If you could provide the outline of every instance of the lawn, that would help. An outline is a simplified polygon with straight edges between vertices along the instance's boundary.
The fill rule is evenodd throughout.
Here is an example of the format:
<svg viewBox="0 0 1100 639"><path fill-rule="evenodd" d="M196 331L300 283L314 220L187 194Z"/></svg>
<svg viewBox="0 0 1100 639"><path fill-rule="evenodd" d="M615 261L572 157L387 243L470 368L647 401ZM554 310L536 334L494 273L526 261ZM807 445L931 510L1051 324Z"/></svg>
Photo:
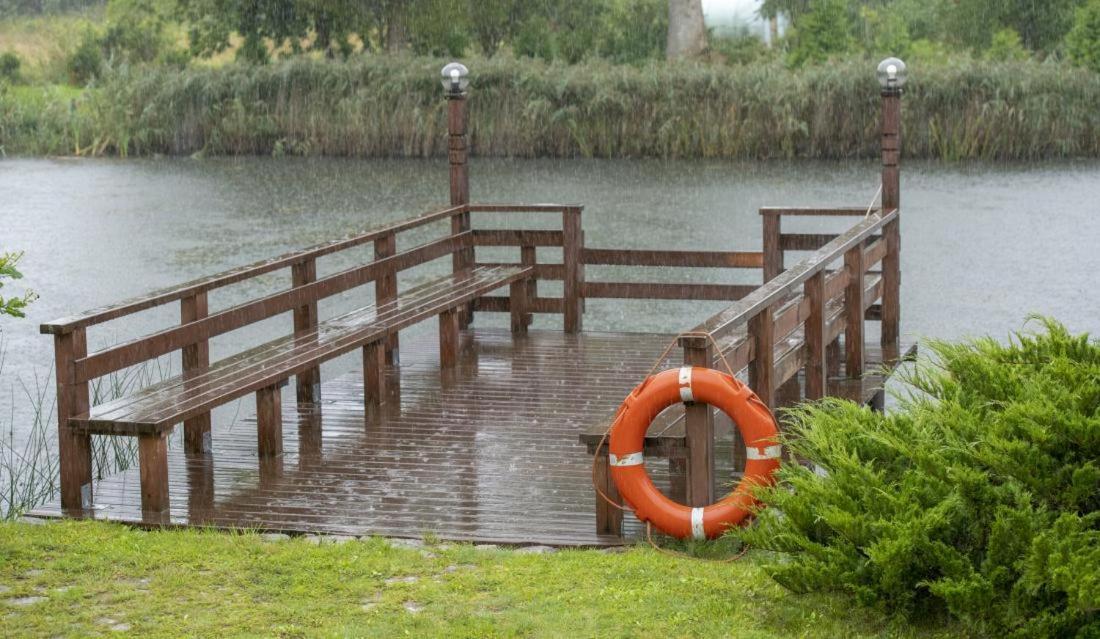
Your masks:
<svg viewBox="0 0 1100 639"><path fill-rule="evenodd" d="M793 596L769 581L753 552L733 564L673 557L642 546L615 553L592 550L566 550L544 555L445 543L403 548L380 538L320 544L306 538L268 540L258 534L184 530L145 532L118 525L89 522L36 524L0 523L0 623L6 636L431 636L464 637L506 636L739 637L910 637L959 636L952 625L913 629L873 611L854 609L845 597Z"/></svg>

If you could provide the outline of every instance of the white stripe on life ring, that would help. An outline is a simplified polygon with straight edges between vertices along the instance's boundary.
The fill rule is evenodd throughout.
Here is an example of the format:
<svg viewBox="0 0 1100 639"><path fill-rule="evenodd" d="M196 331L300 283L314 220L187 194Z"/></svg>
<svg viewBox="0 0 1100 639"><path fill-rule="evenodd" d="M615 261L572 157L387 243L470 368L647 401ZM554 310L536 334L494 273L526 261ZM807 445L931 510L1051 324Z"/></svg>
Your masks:
<svg viewBox="0 0 1100 639"><path fill-rule="evenodd" d="M704 528L704 508L700 507L692 508L691 517L692 535L694 540L702 540L706 539L706 536Z"/></svg>
<svg viewBox="0 0 1100 639"><path fill-rule="evenodd" d="M693 402L694 398L691 386L692 378L691 367L681 367L679 370L679 381L680 387L679 389L682 402Z"/></svg>
<svg viewBox="0 0 1100 639"><path fill-rule="evenodd" d="M775 445L764 447L746 447L746 455L748 460L759 460L780 459L782 455L782 449L781 445Z"/></svg>
<svg viewBox="0 0 1100 639"><path fill-rule="evenodd" d="M643 452L635 452L619 457L613 454L609 454L609 462L611 466L617 466L619 467L640 465L644 464L644 457Z"/></svg>

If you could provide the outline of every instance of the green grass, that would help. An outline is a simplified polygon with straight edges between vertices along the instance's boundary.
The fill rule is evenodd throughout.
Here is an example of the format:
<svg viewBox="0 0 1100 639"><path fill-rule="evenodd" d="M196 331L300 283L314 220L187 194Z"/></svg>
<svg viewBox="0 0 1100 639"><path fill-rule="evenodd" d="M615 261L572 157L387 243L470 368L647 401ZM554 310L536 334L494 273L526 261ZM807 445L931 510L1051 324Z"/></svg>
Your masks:
<svg viewBox="0 0 1100 639"><path fill-rule="evenodd" d="M335 545L311 545L301 538L267 542L257 535L188 530L144 532L117 525L91 522L63 522L37 526L18 523L0 523L0 622L7 636L88 636L120 634L109 627L123 623L134 636L549 636L668 637L676 636L801 637L906 637L959 636L955 627L910 628L875 612L853 608L847 599L789 594L769 580L753 552L738 562L721 563L671 557L642 546L617 555L586 549L543 555L476 549L469 545L432 545L422 550L393 547L380 538ZM11 602L22 597L42 597L40 601L20 606ZM416 613L405 609L413 604L423 607Z"/></svg>

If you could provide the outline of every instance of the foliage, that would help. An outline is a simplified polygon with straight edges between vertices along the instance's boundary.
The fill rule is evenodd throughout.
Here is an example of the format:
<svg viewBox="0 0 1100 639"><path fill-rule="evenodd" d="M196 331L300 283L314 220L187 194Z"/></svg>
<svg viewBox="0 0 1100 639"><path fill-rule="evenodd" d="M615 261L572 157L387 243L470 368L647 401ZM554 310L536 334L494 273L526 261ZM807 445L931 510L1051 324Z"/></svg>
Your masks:
<svg viewBox="0 0 1100 639"><path fill-rule="evenodd" d="M1076 15L1072 29L1066 39L1067 50L1069 54L1076 63L1093 71L1100 73L1100 0L1089 0L1086 4L1078 9Z"/></svg>
<svg viewBox="0 0 1100 639"><path fill-rule="evenodd" d="M812 0L809 11L802 16L791 36L793 43L788 56L788 63L795 68L810 62L822 63L831 56L842 54L850 50L854 44L850 32L850 24L845 0Z"/></svg>
<svg viewBox="0 0 1100 639"><path fill-rule="evenodd" d="M992 61L1017 61L1029 58L1029 52L1022 44L1020 36L1013 28L1004 28L994 34L989 48L985 52L985 57Z"/></svg>
<svg viewBox="0 0 1100 639"><path fill-rule="evenodd" d="M752 528L735 533L746 542L782 554L769 568L776 581L797 592L838 591L851 594L861 603L917 618L949 613L979 630L1019 637L1096 636L1100 624L1100 342L1071 333L1053 320L1043 320L1044 331L1003 344L988 338L961 344L930 342L933 358L904 375L913 389L901 398L899 410L885 416L838 399L797 408L787 443L793 454L811 464L785 463L779 472L780 485L760 491L767 506Z"/></svg>
<svg viewBox="0 0 1100 639"><path fill-rule="evenodd" d="M19 318L25 317L25 308L38 297L33 291L26 291L20 295L6 298L0 294L0 315ZM16 267L23 256L23 252L5 252L0 254L0 290L5 286L4 280L15 280L22 279L23 275Z"/></svg>
<svg viewBox="0 0 1100 639"><path fill-rule="evenodd" d="M22 81L21 72L22 61L17 53L11 51L7 51L0 55L0 79L10 82L16 83Z"/></svg>
<svg viewBox="0 0 1100 639"><path fill-rule="evenodd" d="M85 85L100 74L104 65L101 37L90 28L85 30L76 47L68 57L66 66L70 83L77 85Z"/></svg>
<svg viewBox="0 0 1100 639"><path fill-rule="evenodd" d="M34 596L44 599L30 606L5 605L4 633L11 636L91 636L109 633L111 624L128 624L128 635L143 637L400 637L726 637L785 638L956 637L959 627L952 625L901 625L873 612L850 610L839 598L819 595L793 597L769 581L753 555L732 563L708 563L679 559L641 546L612 554L592 549L540 554L426 542L424 548L410 548L378 538L318 544L302 538L268 541L252 531L220 532L200 529L144 531L92 521L31 525L0 522L0 584L6 585L3 600Z"/></svg>

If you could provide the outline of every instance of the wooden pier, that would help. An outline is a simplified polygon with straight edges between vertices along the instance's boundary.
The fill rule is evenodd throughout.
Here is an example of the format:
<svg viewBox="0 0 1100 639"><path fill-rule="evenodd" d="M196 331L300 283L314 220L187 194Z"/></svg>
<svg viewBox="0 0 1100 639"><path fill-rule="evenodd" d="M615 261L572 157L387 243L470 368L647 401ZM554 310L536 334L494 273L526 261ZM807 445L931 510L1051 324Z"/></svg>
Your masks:
<svg viewBox="0 0 1100 639"><path fill-rule="evenodd" d="M55 339L61 469L61 495L34 514L108 519L146 525L186 525L414 537L429 533L447 539L523 544L596 545L620 543L638 533L638 523L595 497L592 481L613 496L600 439L621 400L675 343L660 365L732 366L771 407L837 394L881 409L884 379L909 349L900 343L900 248L898 162L898 90L884 91L882 196L880 207L761 209L761 251L644 250L586 246L581 205L478 204L469 202L464 91L449 93L451 206L405 221L42 325ZM663 489L690 505L709 505L737 475L745 456L731 423L706 406L689 404L654 424L647 441L648 468ZM729 307L679 334L593 333L582 330L586 298L729 301ZM760 275L760 285L609 281L588 276L586 267L749 269ZM89 405L92 381L179 352L181 374L95 406ZM87 331L98 324L178 303L179 324L89 353ZM93 480L92 437L136 437L138 467ZM284 317L286 335L211 362L210 339ZM289 287L219 309L210 308L209 293L282 272ZM211 410L249 396L256 398L256 419L233 427L212 423ZM347 353L361 353L361 368L321 385L320 366ZM810 216L835 220L836 233L808 234L784 230L784 220ZM563 330L528 330L535 314L561 315ZM362 302L354 310L333 314L322 307L350 293ZM501 328L482 327L477 317L504 312L511 319ZM350 254L373 248L372 258L347 266ZM178 424L184 432L181 450L167 444ZM438 320L434 338L411 327ZM281 393L293 378L295 393Z"/></svg>

